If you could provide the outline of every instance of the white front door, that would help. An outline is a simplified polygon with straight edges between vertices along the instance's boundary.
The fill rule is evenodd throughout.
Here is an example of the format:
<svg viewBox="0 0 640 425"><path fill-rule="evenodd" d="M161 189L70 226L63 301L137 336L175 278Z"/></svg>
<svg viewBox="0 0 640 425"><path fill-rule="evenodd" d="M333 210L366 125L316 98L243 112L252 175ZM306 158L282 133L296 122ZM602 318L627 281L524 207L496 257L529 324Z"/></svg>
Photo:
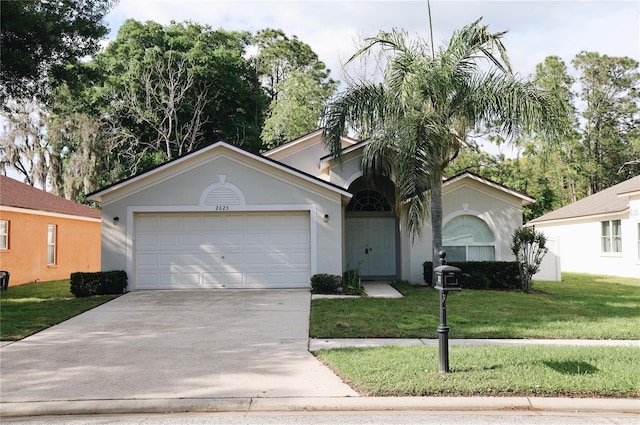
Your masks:
<svg viewBox="0 0 640 425"><path fill-rule="evenodd" d="M396 276L396 219L392 217L365 217L361 218L347 217L345 221L346 231L346 269L358 269L362 277L375 277Z"/></svg>

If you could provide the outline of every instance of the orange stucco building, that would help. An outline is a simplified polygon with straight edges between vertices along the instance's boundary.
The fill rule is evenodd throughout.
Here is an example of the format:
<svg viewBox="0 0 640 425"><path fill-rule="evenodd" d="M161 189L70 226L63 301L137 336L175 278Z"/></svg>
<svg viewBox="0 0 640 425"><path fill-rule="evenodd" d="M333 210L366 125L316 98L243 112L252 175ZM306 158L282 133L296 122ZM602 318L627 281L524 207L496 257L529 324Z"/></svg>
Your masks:
<svg viewBox="0 0 640 425"><path fill-rule="evenodd" d="M56 196L5 176L0 176L0 270L9 271L10 275L9 287L36 281L45 281L68 279L73 272L91 272L100 270L101 252L101 213L97 210Z"/></svg>

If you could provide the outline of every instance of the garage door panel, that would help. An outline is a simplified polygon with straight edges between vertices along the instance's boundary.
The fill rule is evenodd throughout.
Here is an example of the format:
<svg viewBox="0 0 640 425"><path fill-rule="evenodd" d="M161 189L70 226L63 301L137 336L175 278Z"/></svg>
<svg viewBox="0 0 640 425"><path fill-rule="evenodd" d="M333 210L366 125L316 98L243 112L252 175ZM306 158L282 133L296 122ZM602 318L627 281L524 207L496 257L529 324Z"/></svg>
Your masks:
<svg viewBox="0 0 640 425"><path fill-rule="evenodd" d="M143 246L154 247L158 245L157 239L158 241L157 235L153 234L139 233L137 238L137 242L138 246Z"/></svg>
<svg viewBox="0 0 640 425"><path fill-rule="evenodd" d="M136 289L161 289L235 287L233 288L308 287L310 275L310 240L308 212L257 212L253 213L143 213L136 215L134 272Z"/></svg>
<svg viewBox="0 0 640 425"><path fill-rule="evenodd" d="M198 259L200 264L206 266L221 266L222 262L221 256L215 252L210 252L206 252L197 254Z"/></svg>
<svg viewBox="0 0 640 425"><path fill-rule="evenodd" d="M173 214L175 215L169 214L166 214L157 216L156 230L170 231L179 227L181 223L180 220L181 215Z"/></svg>
<svg viewBox="0 0 640 425"><path fill-rule="evenodd" d="M287 255L288 264L302 266L306 267L308 263L308 256L305 252L301 252L299 253L291 253Z"/></svg>
<svg viewBox="0 0 640 425"><path fill-rule="evenodd" d="M192 233L194 234L181 234L179 237L179 242L180 246L187 247L199 247L201 244L201 235L196 233Z"/></svg>
<svg viewBox="0 0 640 425"><path fill-rule="evenodd" d="M202 282L204 287L221 287L224 283L224 274L220 272L221 273L212 273L205 272L203 275L203 282Z"/></svg>
<svg viewBox="0 0 640 425"><path fill-rule="evenodd" d="M157 255L153 254L139 254L138 259L138 265L142 267L149 266L156 266L157 264Z"/></svg>

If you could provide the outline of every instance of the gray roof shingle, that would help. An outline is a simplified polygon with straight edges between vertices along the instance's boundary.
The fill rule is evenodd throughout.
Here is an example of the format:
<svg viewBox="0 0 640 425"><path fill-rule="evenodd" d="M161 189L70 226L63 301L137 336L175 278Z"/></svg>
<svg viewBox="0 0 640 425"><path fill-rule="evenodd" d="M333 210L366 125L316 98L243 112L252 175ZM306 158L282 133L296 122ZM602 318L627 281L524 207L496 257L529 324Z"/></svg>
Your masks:
<svg viewBox="0 0 640 425"><path fill-rule="evenodd" d="M629 208L629 200L628 196L619 196L636 192L640 192L640 175L632 178L568 205L529 221L530 224L534 224L558 220L568 219L617 213L622 212Z"/></svg>
<svg viewBox="0 0 640 425"><path fill-rule="evenodd" d="M0 175L0 205L3 206L19 208L85 217L101 219L101 212L95 209L57 196L29 185L8 177Z"/></svg>

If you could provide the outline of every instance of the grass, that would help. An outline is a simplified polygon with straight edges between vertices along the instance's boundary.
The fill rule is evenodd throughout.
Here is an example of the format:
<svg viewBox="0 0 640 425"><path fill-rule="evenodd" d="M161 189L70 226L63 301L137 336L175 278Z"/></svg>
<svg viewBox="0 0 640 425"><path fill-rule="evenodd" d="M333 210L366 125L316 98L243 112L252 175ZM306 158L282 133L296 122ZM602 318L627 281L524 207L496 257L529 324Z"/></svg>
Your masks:
<svg viewBox="0 0 640 425"><path fill-rule="evenodd" d="M316 356L328 365L360 394L370 396L530 396L613 397L640 398L640 349L629 347L556 347L535 346L449 346L451 374L438 374L438 348L421 346L403 347L358 348L317 351Z"/></svg>
<svg viewBox="0 0 640 425"><path fill-rule="evenodd" d="M100 296L77 299L71 294L69 280L58 280L60 281L41 282L15 286L9 286L9 290L0 293L0 340L19 340L91 309L112 299L117 296Z"/></svg>
<svg viewBox="0 0 640 425"><path fill-rule="evenodd" d="M640 279L623 278L564 273L562 282L534 282L533 288L535 292L530 294L502 291L468 290L450 293L447 300L447 323L451 328L449 338L536 338L559 339L640 339ZM439 294L437 290L399 283L395 286L405 297L400 299L318 299L312 301L310 328L311 338L437 338L436 329L439 323Z"/></svg>

